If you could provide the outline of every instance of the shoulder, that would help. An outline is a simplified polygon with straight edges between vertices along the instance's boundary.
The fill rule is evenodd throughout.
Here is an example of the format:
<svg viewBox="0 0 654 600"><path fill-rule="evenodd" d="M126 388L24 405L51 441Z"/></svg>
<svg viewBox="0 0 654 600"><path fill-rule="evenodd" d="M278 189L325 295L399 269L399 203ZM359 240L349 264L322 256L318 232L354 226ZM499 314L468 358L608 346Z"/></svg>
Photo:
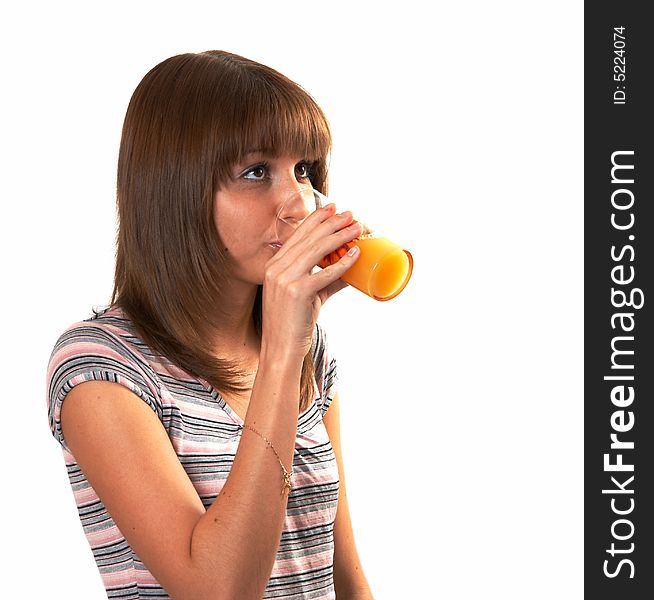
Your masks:
<svg viewBox="0 0 654 600"><path fill-rule="evenodd" d="M94 315L84 320L73 323L66 328L54 344L50 359L50 364L63 360L67 360L74 356L93 355L99 358L104 356L113 358L119 361L136 363L147 362L147 356L151 353L144 342L136 335L131 322L119 308L111 308L95 311Z"/></svg>
<svg viewBox="0 0 654 600"><path fill-rule="evenodd" d="M316 382L321 400L321 410L324 415L336 393L338 380L336 360L329 347L327 334L323 326L317 322L315 327L314 334L313 355L314 361Z"/></svg>
<svg viewBox="0 0 654 600"><path fill-rule="evenodd" d="M53 352L57 351L62 347L75 343L90 343L103 341L120 345L125 345L130 340L138 342L133 330L131 323L121 310L117 308L107 308L94 312L92 317L71 324L62 333L55 344Z"/></svg>
<svg viewBox="0 0 654 600"><path fill-rule="evenodd" d="M313 358L316 371L316 375L325 376L334 358L331 354L330 348L328 342L328 338L327 333L324 328L320 323L316 322L313 338Z"/></svg>
<svg viewBox="0 0 654 600"><path fill-rule="evenodd" d="M61 406L66 396L75 386L88 381L107 381L125 386L146 402L156 413L161 414L161 387L159 378L149 360L147 346L135 335L130 322L119 309L105 309L84 320L74 323L66 328L54 344L47 367L47 395L49 419L52 432L61 442L60 418Z"/></svg>
<svg viewBox="0 0 654 600"><path fill-rule="evenodd" d="M317 321L314 328L313 341L313 350L314 362L321 360L327 346L327 336L325 330L322 325Z"/></svg>

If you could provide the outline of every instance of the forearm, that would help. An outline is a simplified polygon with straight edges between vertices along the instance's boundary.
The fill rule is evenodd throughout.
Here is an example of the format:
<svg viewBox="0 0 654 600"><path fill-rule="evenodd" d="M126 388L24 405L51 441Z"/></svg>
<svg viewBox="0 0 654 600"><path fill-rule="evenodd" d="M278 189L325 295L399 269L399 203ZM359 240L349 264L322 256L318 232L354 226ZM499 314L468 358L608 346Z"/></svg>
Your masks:
<svg viewBox="0 0 654 600"><path fill-rule="evenodd" d="M339 465L340 484L337 514L334 526L335 545L333 569L334 585L337 600L374 600L369 584L363 570L354 540L345 484L345 477L342 469ZM340 436L334 436L332 443L335 447L335 453L340 466L342 462L340 450ZM334 407L338 413L338 399L334 403ZM328 419L334 418L333 413Z"/></svg>
<svg viewBox="0 0 654 600"><path fill-rule="evenodd" d="M283 490L283 472L276 454L261 437L246 427L243 431L231 471L218 498L201 518L194 529L191 542L191 567L206 585L201 597L214 597L218 588L225 591L224 597L245 599L262 597L273 566L283 526L289 490ZM292 461L296 435L302 360L280 358L281 353L262 347L259 368L251 396L245 422L270 440L288 472L292 471Z"/></svg>
<svg viewBox="0 0 654 600"><path fill-rule="evenodd" d="M339 495L337 511L334 527L334 558L333 573L336 596L338 600L372 600L373 596L363 570L356 546L349 508L347 489L341 448L340 425L340 400L337 393L329 409L322 419L330 439L338 466L339 474Z"/></svg>
<svg viewBox="0 0 654 600"><path fill-rule="evenodd" d="M362 575L359 581L348 586L340 585L335 585L336 599L339 600L374 600L374 597L365 576Z"/></svg>

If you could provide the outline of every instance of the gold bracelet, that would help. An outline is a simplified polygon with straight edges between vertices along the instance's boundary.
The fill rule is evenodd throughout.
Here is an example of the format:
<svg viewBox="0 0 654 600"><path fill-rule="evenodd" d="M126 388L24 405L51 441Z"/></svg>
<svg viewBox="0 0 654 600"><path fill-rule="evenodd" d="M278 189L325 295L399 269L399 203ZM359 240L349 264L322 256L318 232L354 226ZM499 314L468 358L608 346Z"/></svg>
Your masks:
<svg viewBox="0 0 654 600"><path fill-rule="evenodd" d="M289 494L292 487L291 481L292 471L289 473L284 466L277 452L272 444L269 440L253 427L245 423L243 426L251 430L258 435L268 444L275 454L283 471L284 483L281 494L283 495L285 490L289 489Z"/></svg>

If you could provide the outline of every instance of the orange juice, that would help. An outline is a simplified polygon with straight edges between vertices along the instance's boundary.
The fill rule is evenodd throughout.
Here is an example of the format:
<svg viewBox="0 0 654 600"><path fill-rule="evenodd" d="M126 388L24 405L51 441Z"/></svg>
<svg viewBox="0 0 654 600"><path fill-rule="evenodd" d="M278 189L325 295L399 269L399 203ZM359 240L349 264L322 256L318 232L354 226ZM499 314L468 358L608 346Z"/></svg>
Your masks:
<svg viewBox="0 0 654 600"><path fill-rule="evenodd" d="M339 260L354 244L360 248L360 256L351 268L342 275L342 280L377 300L382 301L390 300L396 296L404 289L410 278L413 266L413 260L410 253L386 238L369 236L363 236L344 245L323 259L318 265L323 268Z"/></svg>

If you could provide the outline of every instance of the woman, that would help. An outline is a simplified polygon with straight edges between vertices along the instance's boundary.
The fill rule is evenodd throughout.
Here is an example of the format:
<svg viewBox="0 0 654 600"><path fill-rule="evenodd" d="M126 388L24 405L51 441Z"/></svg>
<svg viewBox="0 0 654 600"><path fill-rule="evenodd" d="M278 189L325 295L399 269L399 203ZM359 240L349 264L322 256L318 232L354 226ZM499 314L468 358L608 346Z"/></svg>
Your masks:
<svg viewBox="0 0 654 600"><path fill-rule="evenodd" d="M345 286L338 278L358 259L355 251L324 270L313 269L320 259L361 233L349 212L337 214L332 204L309 213L303 205L285 201L315 189L326 193L330 131L321 109L300 87L272 69L233 54L213 51L172 57L150 71L136 89L128 107L121 140L118 169L119 227L114 288L110 307L68 328L55 345L48 369L49 416L53 434L61 444L82 523L109 597L199 599L309 598L372 599L354 544L345 491L340 449L335 365L316 317L327 298ZM282 221L301 223L286 239L279 239Z"/></svg>

